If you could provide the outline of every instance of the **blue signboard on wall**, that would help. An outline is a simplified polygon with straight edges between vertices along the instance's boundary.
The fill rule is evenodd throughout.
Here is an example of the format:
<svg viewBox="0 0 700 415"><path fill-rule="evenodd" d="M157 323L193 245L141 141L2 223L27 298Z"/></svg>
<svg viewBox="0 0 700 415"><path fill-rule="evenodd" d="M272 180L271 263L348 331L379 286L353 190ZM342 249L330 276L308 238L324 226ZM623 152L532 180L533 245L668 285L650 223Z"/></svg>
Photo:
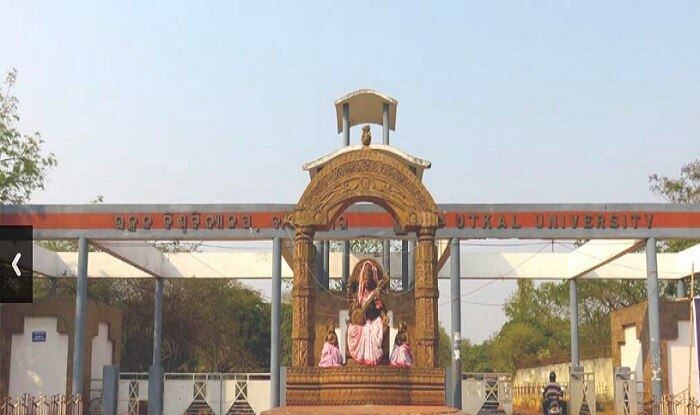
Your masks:
<svg viewBox="0 0 700 415"><path fill-rule="evenodd" d="M33 331L32 334L32 342L46 342L46 332L44 331Z"/></svg>

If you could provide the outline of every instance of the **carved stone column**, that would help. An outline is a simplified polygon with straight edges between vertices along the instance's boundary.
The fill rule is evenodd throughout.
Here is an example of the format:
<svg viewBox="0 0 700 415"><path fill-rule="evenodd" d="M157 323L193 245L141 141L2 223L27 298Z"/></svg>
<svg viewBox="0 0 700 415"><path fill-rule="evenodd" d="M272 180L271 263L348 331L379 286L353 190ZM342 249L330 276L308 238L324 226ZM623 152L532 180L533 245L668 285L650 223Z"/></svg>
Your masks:
<svg viewBox="0 0 700 415"><path fill-rule="evenodd" d="M315 336L313 303L315 290L312 273L315 262L316 251L313 242L314 232L309 228L297 228L295 236L295 243L293 261L293 279L292 302L293 311L292 334L292 367L314 367L314 342Z"/></svg>
<svg viewBox="0 0 700 415"><path fill-rule="evenodd" d="M436 368L438 364L437 348L438 332L438 302L437 257L437 250L434 242L435 228L421 228L418 233L417 244L415 255L415 300L416 324L415 345L416 367Z"/></svg>

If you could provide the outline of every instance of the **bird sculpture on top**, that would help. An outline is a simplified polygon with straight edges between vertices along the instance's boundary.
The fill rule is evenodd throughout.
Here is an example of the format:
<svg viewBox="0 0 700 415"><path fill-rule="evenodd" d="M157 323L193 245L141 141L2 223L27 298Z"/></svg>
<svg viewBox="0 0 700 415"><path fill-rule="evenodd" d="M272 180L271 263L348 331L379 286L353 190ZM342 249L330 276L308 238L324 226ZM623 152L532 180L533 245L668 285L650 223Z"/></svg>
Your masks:
<svg viewBox="0 0 700 415"><path fill-rule="evenodd" d="M361 138L361 143L365 146L369 146L371 142L371 136L370 127L369 125L365 125L362 129L363 132Z"/></svg>

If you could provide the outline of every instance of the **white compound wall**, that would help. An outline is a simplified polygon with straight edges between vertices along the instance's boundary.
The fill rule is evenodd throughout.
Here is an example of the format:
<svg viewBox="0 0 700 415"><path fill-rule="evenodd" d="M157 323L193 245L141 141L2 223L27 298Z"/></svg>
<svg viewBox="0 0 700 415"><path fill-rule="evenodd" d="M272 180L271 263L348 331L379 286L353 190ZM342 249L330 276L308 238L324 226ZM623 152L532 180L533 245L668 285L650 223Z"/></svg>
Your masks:
<svg viewBox="0 0 700 415"><path fill-rule="evenodd" d="M65 394L67 383L67 367L69 340L68 335L57 333L57 318L51 317L26 317L24 323L24 330L22 334L12 334L9 385L9 395L15 397L27 393L34 395L46 395Z"/></svg>

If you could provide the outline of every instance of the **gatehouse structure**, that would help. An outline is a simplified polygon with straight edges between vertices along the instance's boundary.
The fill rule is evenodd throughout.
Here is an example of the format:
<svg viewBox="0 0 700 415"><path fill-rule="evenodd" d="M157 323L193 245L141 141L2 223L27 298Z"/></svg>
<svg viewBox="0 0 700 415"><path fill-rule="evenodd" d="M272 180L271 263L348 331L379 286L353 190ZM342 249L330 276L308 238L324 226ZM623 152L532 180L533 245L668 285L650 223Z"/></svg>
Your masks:
<svg viewBox="0 0 700 415"><path fill-rule="evenodd" d="M642 278L647 280L650 384L650 398L659 403L665 389L661 373L658 278L677 280L690 274L690 263L700 263L700 250L694 250L673 257L655 252L658 239L700 239L700 205L660 204L437 204L421 180L430 162L408 155L389 143L389 133L396 128L397 100L372 90L358 90L335 102L343 147L304 166L311 180L296 204L232 205L53 205L2 206L0 226L31 226L34 240L78 239L79 253L56 253L35 246L32 272L52 278L78 278L72 353L70 395L86 395L85 364L87 278L156 278L153 365L149 373L148 392L149 414L163 413L163 374L160 365L160 321L162 314L162 282L164 278L272 278L272 316L269 406L356 405L462 406L462 386L476 384L473 376L462 383L460 348L461 331L460 280L499 278L563 279L570 281L572 378L581 376L578 346L577 280L589 278ZM521 254L468 256L460 253L460 240L486 239L590 240L570 254L543 254L525 261ZM164 254L146 242L157 240L272 241L272 252L264 258L241 255L234 261L217 253ZM293 363L285 372L280 369L280 324L281 282L283 274L293 277ZM450 278L452 369L437 367L439 278ZM352 256L348 241L362 238L382 240L385 248L380 262ZM373 144L371 127L364 125L359 144L350 144L350 128L366 124L382 125L382 144ZM411 365L392 365L390 354L395 346L407 344L412 356ZM389 254L389 240L401 240L402 252L393 258ZM9 379L0 370L0 395L6 395ZM329 241L342 241L342 253L330 254ZM330 353L330 367L318 367L324 349ZM341 290L330 290L329 279L341 279ZM400 280L400 289L386 287L385 279ZM112 399L118 392L105 389L102 400ZM102 251L89 253L89 243ZM336 347L343 363L337 364ZM113 366L104 372L114 376ZM8 353L4 342L0 353Z"/></svg>

